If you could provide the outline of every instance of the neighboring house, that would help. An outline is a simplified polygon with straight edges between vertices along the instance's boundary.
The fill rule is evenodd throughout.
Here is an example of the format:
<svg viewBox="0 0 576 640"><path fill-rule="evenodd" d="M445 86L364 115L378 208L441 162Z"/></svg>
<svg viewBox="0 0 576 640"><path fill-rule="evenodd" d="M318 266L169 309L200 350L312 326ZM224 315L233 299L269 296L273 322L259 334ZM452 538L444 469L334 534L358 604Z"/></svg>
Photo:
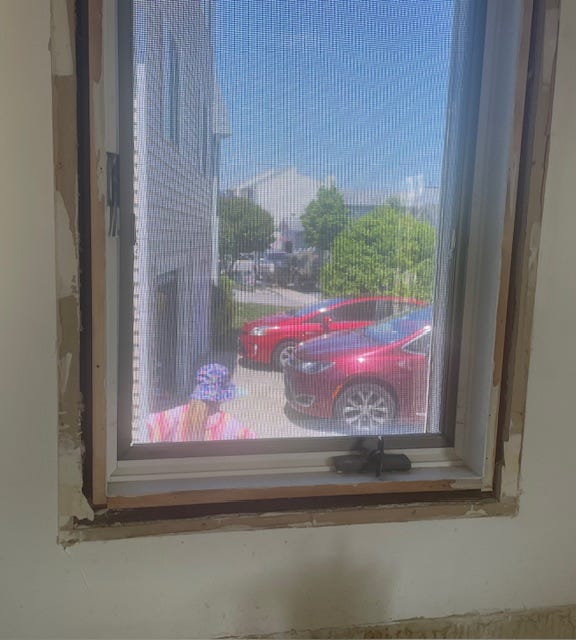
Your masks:
<svg viewBox="0 0 576 640"><path fill-rule="evenodd" d="M390 201L394 201L411 213L417 220L425 220L436 226L438 222L439 208L439 188L426 186L422 176L406 178L406 188L402 190L391 191L371 190L342 190L342 195L352 217L357 218L369 212L376 207Z"/></svg>
<svg viewBox="0 0 576 640"><path fill-rule="evenodd" d="M376 207L386 202L393 196L392 192L376 190L359 190L343 189L341 192L345 203L349 211L352 218L358 218L368 213Z"/></svg>
<svg viewBox="0 0 576 640"><path fill-rule="evenodd" d="M328 177L322 181L313 179L298 172L297 168L291 167L284 169L272 170L255 176L227 190L225 195L246 198L261 206L272 215L275 225L275 241L271 248L278 250L285 250L290 247L294 250L305 248L303 229L300 218L305 212L308 205L316 196L320 186L334 183L334 177ZM364 190L340 189L342 195L352 218L357 218L392 199L407 209L417 218L427 220L433 224L437 224L439 188L425 187L422 175L406 179L407 189L399 191Z"/></svg>
<svg viewBox="0 0 576 640"><path fill-rule="evenodd" d="M274 170L258 175L228 190L226 195L246 198L257 204L270 213L274 219L275 231L275 241L271 248L278 250L304 248L303 229L300 218L305 212L307 206L315 197L322 182L299 173L294 167L284 169Z"/></svg>
<svg viewBox="0 0 576 640"><path fill-rule="evenodd" d="M214 64L210 28L211 2L138 2L134 3L134 130L135 166L134 173L136 236L134 256L134 388L133 409L135 426L149 412L172 404L189 393L193 386L195 365L211 346L210 290L216 257L213 248L218 238L215 212L220 138L227 133L226 115L215 82Z"/></svg>

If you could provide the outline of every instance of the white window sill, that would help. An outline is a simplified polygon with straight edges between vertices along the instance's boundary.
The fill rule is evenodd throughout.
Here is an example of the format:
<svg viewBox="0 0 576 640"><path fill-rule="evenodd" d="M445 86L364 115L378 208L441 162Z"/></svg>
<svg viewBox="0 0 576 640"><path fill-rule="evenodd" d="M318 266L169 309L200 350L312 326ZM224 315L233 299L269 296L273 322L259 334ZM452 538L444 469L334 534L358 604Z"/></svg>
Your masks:
<svg viewBox="0 0 576 640"><path fill-rule="evenodd" d="M440 491L477 490L482 488L482 478L463 466L422 466L403 472L384 472L379 479L371 474L339 474L329 471L314 471L294 473L256 474L240 476L219 476L188 478L159 478L137 479L132 478L112 479L108 485L109 506L113 508L148 507L219 503L259 499L274 499L322 496L363 495Z"/></svg>

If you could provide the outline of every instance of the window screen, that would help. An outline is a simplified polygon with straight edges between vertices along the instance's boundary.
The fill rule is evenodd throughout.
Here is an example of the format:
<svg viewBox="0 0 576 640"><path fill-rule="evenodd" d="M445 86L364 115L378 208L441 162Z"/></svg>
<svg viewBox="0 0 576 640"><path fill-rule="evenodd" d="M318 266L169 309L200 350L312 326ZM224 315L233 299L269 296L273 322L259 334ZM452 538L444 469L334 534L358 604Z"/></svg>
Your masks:
<svg viewBox="0 0 576 640"><path fill-rule="evenodd" d="M133 443L337 437L439 432L439 419L427 410L432 398L444 402L442 375L430 376L430 359L403 347L423 335L445 333L451 298L449 271L451 256L442 240L453 232L449 222L459 219L445 192L458 165L457 144L446 144L467 90L463 69L469 38L469 12L458 0L337 0L333 2L270 0L168 1L132 0L132 105L134 234L130 241L130 311L131 431ZM346 319L346 328L323 321L325 305L337 302L330 317ZM432 349L438 373L444 371L446 348Z"/></svg>

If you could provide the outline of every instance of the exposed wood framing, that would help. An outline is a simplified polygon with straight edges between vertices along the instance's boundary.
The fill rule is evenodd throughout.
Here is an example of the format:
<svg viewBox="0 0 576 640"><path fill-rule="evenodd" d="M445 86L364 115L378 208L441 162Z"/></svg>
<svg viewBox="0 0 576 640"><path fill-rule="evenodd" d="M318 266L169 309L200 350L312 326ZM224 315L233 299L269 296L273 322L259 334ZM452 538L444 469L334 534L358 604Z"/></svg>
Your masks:
<svg viewBox="0 0 576 640"><path fill-rule="evenodd" d="M558 39L560 0L539 0L534 4L533 27L533 45L529 64L520 171L519 175L514 236L508 285L508 313L503 354L497 459L495 478L495 493L502 498L514 498L520 494L519 478L530 352L542 215L549 146L549 135L551 123Z"/></svg>
<svg viewBox="0 0 576 640"><path fill-rule="evenodd" d="M92 363L91 371L92 423L91 435L92 459L92 502L97 506L106 504L106 330L105 322L106 312L105 243L106 239L105 170L106 153L104 147L104 100L102 76L102 27L103 11L102 0L91 0L87 2L88 20L88 68L90 127L90 222L91 244L91 290L92 322L91 341Z"/></svg>
<svg viewBox="0 0 576 640"><path fill-rule="evenodd" d="M516 82L514 93L510 160L506 182L506 198L502 233L500 281L497 304L495 341L493 361L491 403L494 408L488 428L488 442L486 447L485 476L489 481L489 488L493 487L497 446L497 438L499 413L498 408L502 399L501 390L501 382L504 360L507 319L509 308L509 284L513 252L515 219L517 212L518 177L522 161L522 146L524 122L527 74L532 40L531 28L533 3L526 2L523 14L522 33L518 55Z"/></svg>
<svg viewBox="0 0 576 640"><path fill-rule="evenodd" d="M75 53L76 17L74 0L51 0L51 35L53 130L54 147L57 278L57 317L59 378L58 401L59 412L58 431L58 461L59 489L58 510L61 529L71 528L74 518L92 519L93 512L82 491L83 481L83 468L81 418L85 406L80 389L81 370L80 347L80 288L78 195L78 132L76 127L78 90ZM86 458L84 467L90 469L90 460Z"/></svg>
<svg viewBox="0 0 576 640"><path fill-rule="evenodd" d="M61 542L67 546L86 541L123 539L146 536L171 535L217 531L240 531L250 529L267 529L329 526L460 518L502 516L514 516L517 512L517 503L513 501L499 501L492 498L476 498L468 500L446 501L433 503L417 501L409 504L397 504L331 509L314 509L278 512L258 512L196 517L163 518L152 514L142 521L126 523L125 515L120 512L108 512L96 517L94 522L79 522L76 528L63 534ZM259 508L255 504L254 512Z"/></svg>

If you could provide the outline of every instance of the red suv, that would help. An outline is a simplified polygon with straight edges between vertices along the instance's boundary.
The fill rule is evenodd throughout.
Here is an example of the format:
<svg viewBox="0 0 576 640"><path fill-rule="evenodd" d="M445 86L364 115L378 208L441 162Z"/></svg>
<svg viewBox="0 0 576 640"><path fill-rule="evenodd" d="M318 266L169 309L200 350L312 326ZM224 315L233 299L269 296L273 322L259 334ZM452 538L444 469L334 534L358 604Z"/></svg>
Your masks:
<svg viewBox="0 0 576 640"><path fill-rule="evenodd" d="M302 308L264 317L244 324L239 337L239 349L241 354L249 360L259 363L270 364L280 371L292 355L297 345L301 342L331 332L359 329L378 321L384 320L392 315L412 310L424 304L416 300L387 296L374 296L348 299L344 298L328 299Z"/></svg>
<svg viewBox="0 0 576 640"><path fill-rule="evenodd" d="M432 314L429 306L359 330L320 337L300 345L284 369L285 392L289 405L299 412L322 418L334 418L343 422L350 431L350 435L364 433L366 429L384 427L393 422L423 426L426 414Z"/></svg>

